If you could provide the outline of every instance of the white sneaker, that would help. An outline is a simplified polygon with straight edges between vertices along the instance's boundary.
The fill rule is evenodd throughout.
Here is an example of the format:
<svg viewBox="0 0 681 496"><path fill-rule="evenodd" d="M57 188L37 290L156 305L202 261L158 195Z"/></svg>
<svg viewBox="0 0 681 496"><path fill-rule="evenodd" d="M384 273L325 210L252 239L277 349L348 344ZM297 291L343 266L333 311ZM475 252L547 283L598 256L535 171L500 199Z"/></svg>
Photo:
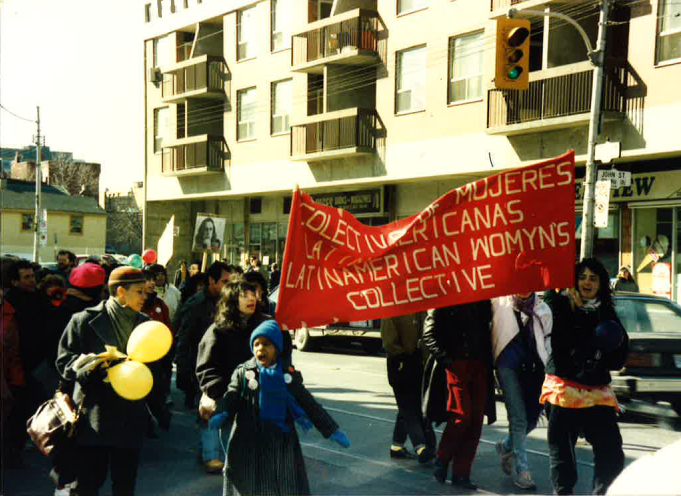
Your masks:
<svg viewBox="0 0 681 496"><path fill-rule="evenodd" d="M522 471L514 476L513 479L514 484L519 488L528 490L536 488L536 485L529 471Z"/></svg>
<svg viewBox="0 0 681 496"><path fill-rule="evenodd" d="M512 452L507 452L503 444L503 440L496 443L496 450L500 457L501 461L501 467L504 473L508 475L512 475L514 471L514 465L515 460Z"/></svg>
<svg viewBox="0 0 681 496"><path fill-rule="evenodd" d="M59 488L55 489L54 496L70 496L70 489L69 487L65 487L60 489Z"/></svg>

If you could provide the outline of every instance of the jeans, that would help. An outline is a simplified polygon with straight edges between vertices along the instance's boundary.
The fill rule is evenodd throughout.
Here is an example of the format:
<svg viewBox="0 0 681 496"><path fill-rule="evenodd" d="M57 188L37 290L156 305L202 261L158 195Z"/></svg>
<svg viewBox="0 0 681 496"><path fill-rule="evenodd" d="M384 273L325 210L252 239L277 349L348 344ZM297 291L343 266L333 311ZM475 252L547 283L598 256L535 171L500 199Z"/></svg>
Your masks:
<svg viewBox="0 0 681 496"><path fill-rule="evenodd" d="M516 472L530 471L526 447L526 437L536 426L543 407L539 402L539 398L541 391L541 383L538 379L543 379L543 373L536 378L517 370L502 367L497 369L497 376L504 394L504 398L509 424L509 435L504 438L503 446L506 452L513 452L516 464Z"/></svg>
<svg viewBox="0 0 681 496"><path fill-rule="evenodd" d="M218 459L224 462L225 458L225 454L231 430L231 424L225 424L220 428L213 429L209 427L205 421L201 421L200 425L202 458L204 462L216 459Z"/></svg>

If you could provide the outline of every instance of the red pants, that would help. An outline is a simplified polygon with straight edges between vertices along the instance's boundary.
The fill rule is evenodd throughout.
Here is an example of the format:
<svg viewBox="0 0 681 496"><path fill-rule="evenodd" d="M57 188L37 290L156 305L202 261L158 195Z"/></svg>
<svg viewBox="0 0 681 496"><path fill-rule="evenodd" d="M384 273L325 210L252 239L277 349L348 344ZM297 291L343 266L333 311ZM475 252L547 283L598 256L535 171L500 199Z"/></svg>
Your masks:
<svg viewBox="0 0 681 496"><path fill-rule="evenodd" d="M478 360L455 360L447 369L447 383L449 395L447 409L450 416L440 441L438 452L438 457L446 463L453 459L452 476L469 476L471 468L477 449L482 430L484 413L487 397L489 366Z"/></svg>

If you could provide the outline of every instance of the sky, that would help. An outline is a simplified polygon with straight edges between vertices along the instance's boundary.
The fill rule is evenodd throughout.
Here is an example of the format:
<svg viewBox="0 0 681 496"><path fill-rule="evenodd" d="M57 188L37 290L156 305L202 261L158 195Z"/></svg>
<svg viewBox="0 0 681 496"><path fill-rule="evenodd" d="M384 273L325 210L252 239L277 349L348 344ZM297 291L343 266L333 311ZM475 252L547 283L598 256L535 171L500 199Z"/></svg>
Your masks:
<svg viewBox="0 0 681 496"><path fill-rule="evenodd" d="M0 103L16 115L36 120L36 107L40 105L41 131L47 145L53 150L72 152L75 158L103 164L99 189L128 190L132 182L142 180L144 167L143 2L139 0L0 0ZM0 108L0 145L4 147L23 147L31 144L37 124L20 120Z"/></svg>

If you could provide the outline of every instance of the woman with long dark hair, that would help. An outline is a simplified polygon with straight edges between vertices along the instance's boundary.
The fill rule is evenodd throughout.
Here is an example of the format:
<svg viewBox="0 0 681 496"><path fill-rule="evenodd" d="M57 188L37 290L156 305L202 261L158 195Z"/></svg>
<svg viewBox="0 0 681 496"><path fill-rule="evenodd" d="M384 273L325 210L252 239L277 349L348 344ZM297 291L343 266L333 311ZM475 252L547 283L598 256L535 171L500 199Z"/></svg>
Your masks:
<svg viewBox="0 0 681 496"><path fill-rule="evenodd" d="M197 234L195 238L195 247L199 249L219 249L221 245L217 232L214 220L208 216L207 218L203 219L199 226Z"/></svg>
<svg viewBox="0 0 681 496"><path fill-rule="evenodd" d="M577 480L575 444L581 432L594 449L594 466L593 494L604 494L625 465L620 431L617 423L618 403L610 384L610 370L618 370L625 364L628 351L628 336L614 310L608 273L601 262L591 257L577 263L575 270L575 287L559 293L548 291L544 299L553 312L553 327L551 337L551 353L546 368L546 376L542 390L541 403L548 403L548 437L550 460L550 472L555 494L572 494Z"/></svg>

